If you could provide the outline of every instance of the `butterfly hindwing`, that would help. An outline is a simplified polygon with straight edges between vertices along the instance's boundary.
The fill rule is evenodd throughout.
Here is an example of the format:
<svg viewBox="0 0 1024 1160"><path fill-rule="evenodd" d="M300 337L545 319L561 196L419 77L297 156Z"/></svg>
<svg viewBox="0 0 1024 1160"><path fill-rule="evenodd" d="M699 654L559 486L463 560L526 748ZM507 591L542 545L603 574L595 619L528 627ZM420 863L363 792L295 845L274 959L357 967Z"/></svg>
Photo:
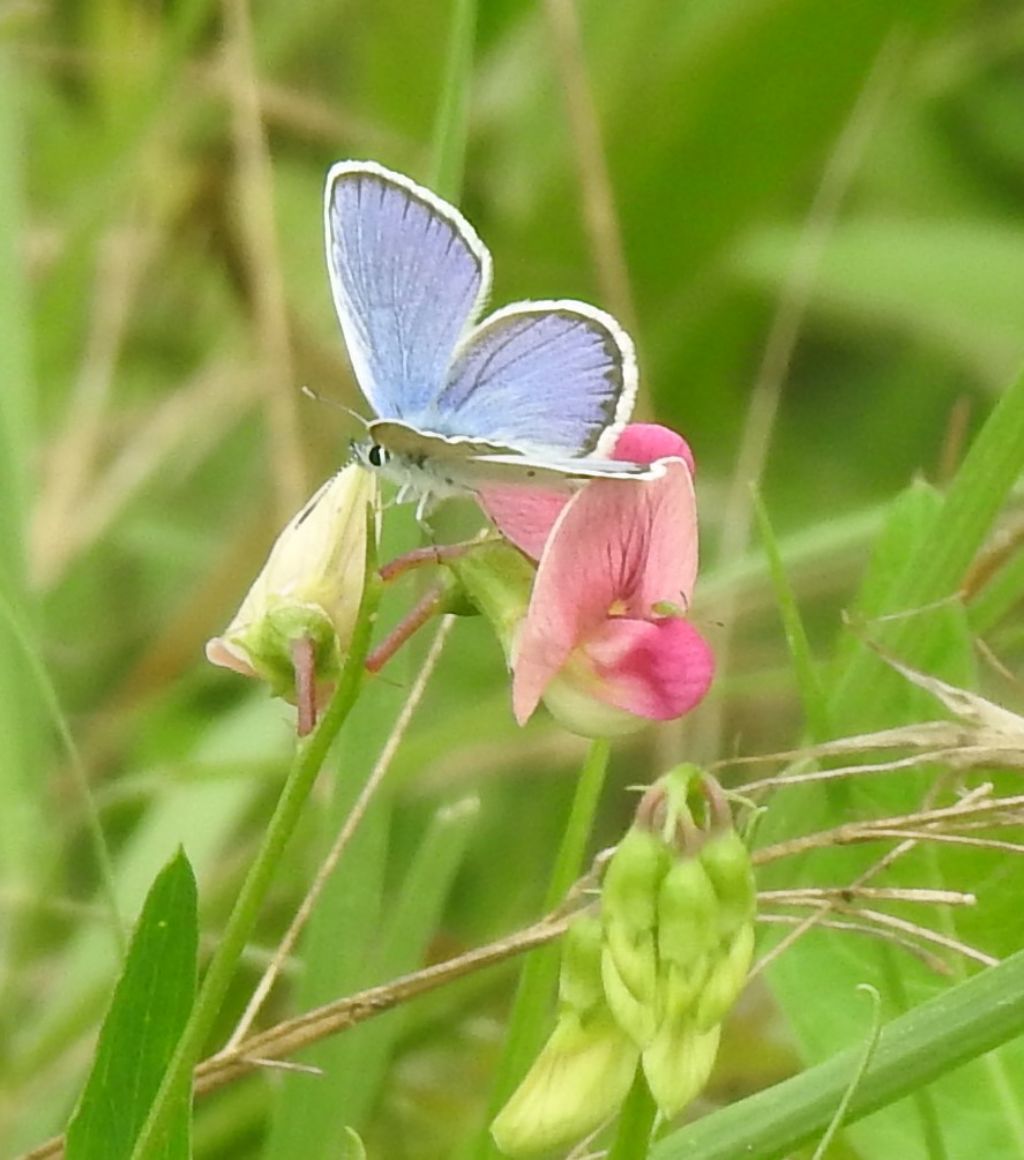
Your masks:
<svg viewBox="0 0 1024 1160"><path fill-rule="evenodd" d="M325 196L325 229L329 272L334 301L354 372L365 395L379 417L416 420L426 412L444 388L456 347L485 299L490 285L492 259L473 229L457 210L409 179L370 162L340 162L329 171Z"/></svg>
<svg viewBox="0 0 1024 1160"><path fill-rule="evenodd" d="M609 453L632 408L636 390L636 365L632 342L611 316L587 304L566 300L518 303L493 313L469 334L459 348L446 383L431 412L415 425L449 436L472 435L533 455L563 458Z"/></svg>

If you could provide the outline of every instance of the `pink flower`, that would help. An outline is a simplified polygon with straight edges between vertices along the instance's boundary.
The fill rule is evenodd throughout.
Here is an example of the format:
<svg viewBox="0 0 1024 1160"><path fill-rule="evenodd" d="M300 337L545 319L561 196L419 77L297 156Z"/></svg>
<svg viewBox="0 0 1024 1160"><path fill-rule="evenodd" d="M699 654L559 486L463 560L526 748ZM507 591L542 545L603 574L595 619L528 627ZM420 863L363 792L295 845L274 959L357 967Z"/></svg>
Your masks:
<svg viewBox="0 0 1024 1160"><path fill-rule="evenodd" d="M504 534L540 560L526 615L520 626L513 653L513 709L521 724L532 714L541 698L563 723L585 735L625 734L649 720L669 720L690 711L707 693L713 674L713 658L708 644L683 617L691 601L698 560L696 504L692 479L692 458L682 438L665 428L636 424L622 432L615 457L656 463L661 471L651 480L592 480L568 499L548 493L533 497L522 491L514 503L494 503L493 493L481 499Z"/></svg>

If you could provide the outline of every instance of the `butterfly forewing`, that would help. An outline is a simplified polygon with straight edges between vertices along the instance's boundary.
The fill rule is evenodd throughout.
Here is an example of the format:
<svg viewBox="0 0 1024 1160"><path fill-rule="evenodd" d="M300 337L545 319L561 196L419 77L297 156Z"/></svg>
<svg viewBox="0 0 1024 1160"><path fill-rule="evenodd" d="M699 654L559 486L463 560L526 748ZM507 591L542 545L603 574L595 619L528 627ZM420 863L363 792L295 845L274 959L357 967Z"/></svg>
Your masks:
<svg viewBox="0 0 1024 1160"><path fill-rule="evenodd" d="M636 391L636 367L632 341L610 316L595 308L573 301L522 302L495 312L468 335L458 352L446 382L433 408L416 426L447 436L475 436L531 455L564 458L609 452L631 411Z"/></svg>
<svg viewBox="0 0 1024 1160"><path fill-rule="evenodd" d="M473 229L455 209L415 183L370 162L340 162L330 169L325 196L325 220L328 266L335 305L354 372L365 395L379 416L417 421L432 407L446 382L455 349L489 290L491 258Z"/></svg>

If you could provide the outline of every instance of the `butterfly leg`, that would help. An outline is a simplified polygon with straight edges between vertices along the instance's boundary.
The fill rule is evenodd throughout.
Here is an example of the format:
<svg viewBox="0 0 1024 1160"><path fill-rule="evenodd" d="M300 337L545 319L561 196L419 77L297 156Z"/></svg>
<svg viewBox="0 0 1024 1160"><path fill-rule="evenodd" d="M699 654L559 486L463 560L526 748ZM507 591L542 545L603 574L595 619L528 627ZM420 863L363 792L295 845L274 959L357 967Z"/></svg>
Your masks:
<svg viewBox="0 0 1024 1160"><path fill-rule="evenodd" d="M432 543L434 539L434 532L427 520L436 508L436 498L429 492L423 492L416 505L415 516L417 522Z"/></svg>

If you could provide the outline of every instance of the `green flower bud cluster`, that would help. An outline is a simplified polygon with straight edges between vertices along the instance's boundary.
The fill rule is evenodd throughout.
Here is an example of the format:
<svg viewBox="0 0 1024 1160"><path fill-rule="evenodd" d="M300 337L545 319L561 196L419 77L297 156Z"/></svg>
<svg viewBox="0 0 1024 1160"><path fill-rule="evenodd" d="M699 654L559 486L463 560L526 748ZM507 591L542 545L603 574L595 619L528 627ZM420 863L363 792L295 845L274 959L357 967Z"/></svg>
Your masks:
<svg viewBox="0 0 1024 1160"><path fill-rule="evenodd" d="M506 1155L525 1156L574 1142L615 1114L630 1088L638 1062L657 1106L665 1117L679 1113L705 1086L717 1053L721 1022L745 984L754 948L755 885L748 851L733 827L728 805L716 781L687 764L664 776L643 796L634 825L619 844L605 871L599 916L582 915L571 926L564 943L556 1028L526 1078L492 1125L493 1138Z"/></svg>

